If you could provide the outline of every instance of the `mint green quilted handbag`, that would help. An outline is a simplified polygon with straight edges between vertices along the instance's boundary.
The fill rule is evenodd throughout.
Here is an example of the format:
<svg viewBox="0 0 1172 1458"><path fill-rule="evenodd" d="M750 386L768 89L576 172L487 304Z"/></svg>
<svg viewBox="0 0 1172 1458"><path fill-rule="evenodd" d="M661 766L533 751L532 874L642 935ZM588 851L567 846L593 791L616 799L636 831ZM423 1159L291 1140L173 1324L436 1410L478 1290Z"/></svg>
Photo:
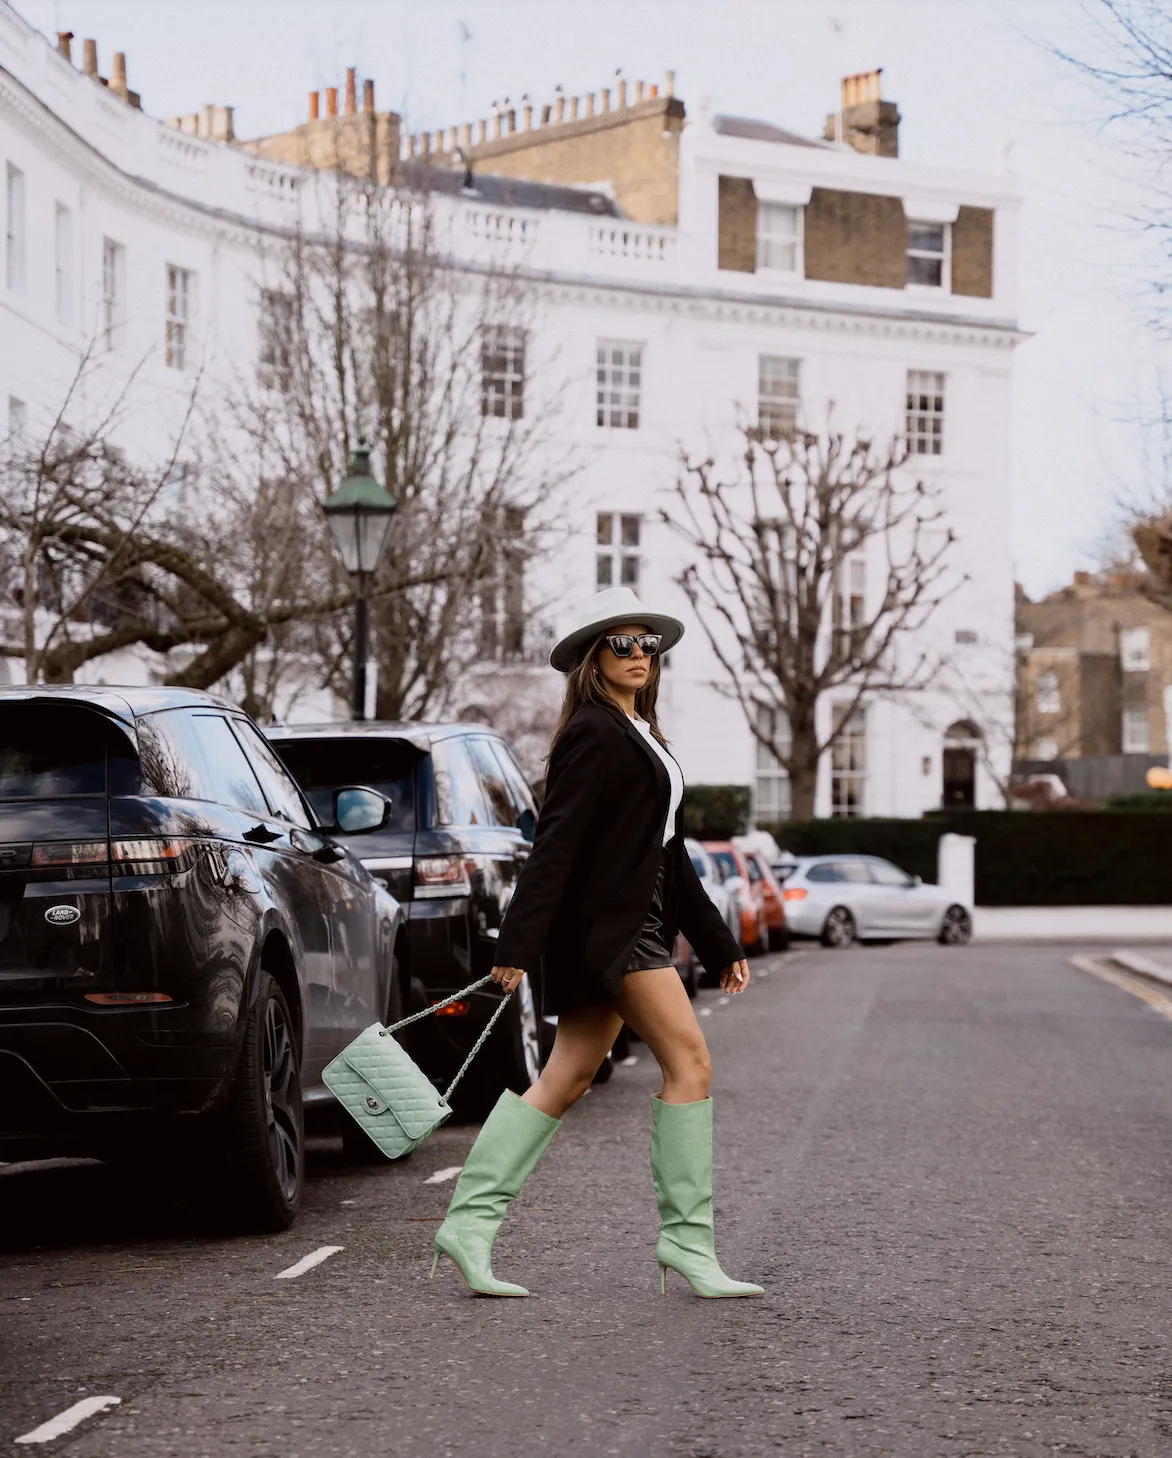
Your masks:
<svg viewBox="0 0 1172 1458"><path fill-rule="evenodd" d="M487 975L440 1002L387 1028L377 1022L364 1030L324 1069L323 1082L389 1160L399 1158L411 1151L451 1116L450 1097L493 1029L513 993L506 994L443 1095L391 1034L459 1000L493 980Z"/></svg>

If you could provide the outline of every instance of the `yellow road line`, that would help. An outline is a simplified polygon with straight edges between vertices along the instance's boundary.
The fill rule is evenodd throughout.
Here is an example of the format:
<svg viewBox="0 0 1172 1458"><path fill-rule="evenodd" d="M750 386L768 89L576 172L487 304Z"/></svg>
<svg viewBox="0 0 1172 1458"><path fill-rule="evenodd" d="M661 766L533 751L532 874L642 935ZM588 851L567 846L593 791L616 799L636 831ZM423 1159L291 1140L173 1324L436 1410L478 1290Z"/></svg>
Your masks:
<svg viewBox="0 0 1172 1458"><path fill-rule="evenodd" d="M1076 956L1071 958L1072 965L1139 998L1165 1017L1172 1021L1172 996L1167 992L1141 978L1110 967L1088 956Z"/></svg>

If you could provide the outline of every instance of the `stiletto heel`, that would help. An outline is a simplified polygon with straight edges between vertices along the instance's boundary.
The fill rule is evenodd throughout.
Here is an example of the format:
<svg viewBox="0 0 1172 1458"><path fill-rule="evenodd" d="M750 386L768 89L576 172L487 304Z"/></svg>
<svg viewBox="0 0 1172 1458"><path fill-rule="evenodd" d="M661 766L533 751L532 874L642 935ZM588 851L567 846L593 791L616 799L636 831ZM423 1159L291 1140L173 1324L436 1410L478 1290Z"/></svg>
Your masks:
<svg viewBox="0 0 1172 1458"><path fill-rule="evenodd" d="M661 1285L661 1296L666 1296L666 1266L660 1265Z"/></svg>
<svg viewBox="0 0 1172 1458"><path fill-rule="evenodd" d="M440 1256L440 1253L437 1249L434 1254L434 1258L432 1267L428 1277L429 1281L434 1279Z"/></svg>

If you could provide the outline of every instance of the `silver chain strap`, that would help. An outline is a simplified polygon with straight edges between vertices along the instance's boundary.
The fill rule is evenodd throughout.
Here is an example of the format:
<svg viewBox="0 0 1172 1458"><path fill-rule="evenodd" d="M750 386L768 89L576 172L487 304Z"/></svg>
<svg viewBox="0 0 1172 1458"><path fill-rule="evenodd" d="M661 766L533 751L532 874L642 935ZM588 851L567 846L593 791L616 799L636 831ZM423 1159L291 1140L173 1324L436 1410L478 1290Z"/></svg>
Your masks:
<svg viewBox="0 0 1172 1458"><path fill-rule="evenodd" d="M382 1030L380 1036L385 1036L435 1013L494 980L489 974L463 989L417 1013L409 1016ZM444 1101L448 1102L454 1090L490 1035L494 1026L513 995L511 990L502 997L498 1006L443 1095Z"/></svg>

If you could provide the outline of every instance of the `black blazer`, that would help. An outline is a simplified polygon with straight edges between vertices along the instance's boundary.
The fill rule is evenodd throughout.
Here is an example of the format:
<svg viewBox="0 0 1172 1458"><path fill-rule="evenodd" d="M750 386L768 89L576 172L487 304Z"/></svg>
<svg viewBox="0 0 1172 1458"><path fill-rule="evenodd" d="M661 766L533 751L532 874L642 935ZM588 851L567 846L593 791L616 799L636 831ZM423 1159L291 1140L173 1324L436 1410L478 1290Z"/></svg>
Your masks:
<svg viewBox="0 0 1172 1458"><path fill-rule="evenodd" d="M522 870L501 927L495 955L496 964L541 973L543 1007L548 1014L612 1000L651 905L662 849L662 831L670 800L670 778L660 758L622 711L587 705L576 714L556 744L550 762L545 799L537 822L533 851ZM714 974L744 954L703 888L685 851L682 806L676 816L674 837L668 848L673 860L664 930L668 948L681 929L705 967Z"/></svg>

